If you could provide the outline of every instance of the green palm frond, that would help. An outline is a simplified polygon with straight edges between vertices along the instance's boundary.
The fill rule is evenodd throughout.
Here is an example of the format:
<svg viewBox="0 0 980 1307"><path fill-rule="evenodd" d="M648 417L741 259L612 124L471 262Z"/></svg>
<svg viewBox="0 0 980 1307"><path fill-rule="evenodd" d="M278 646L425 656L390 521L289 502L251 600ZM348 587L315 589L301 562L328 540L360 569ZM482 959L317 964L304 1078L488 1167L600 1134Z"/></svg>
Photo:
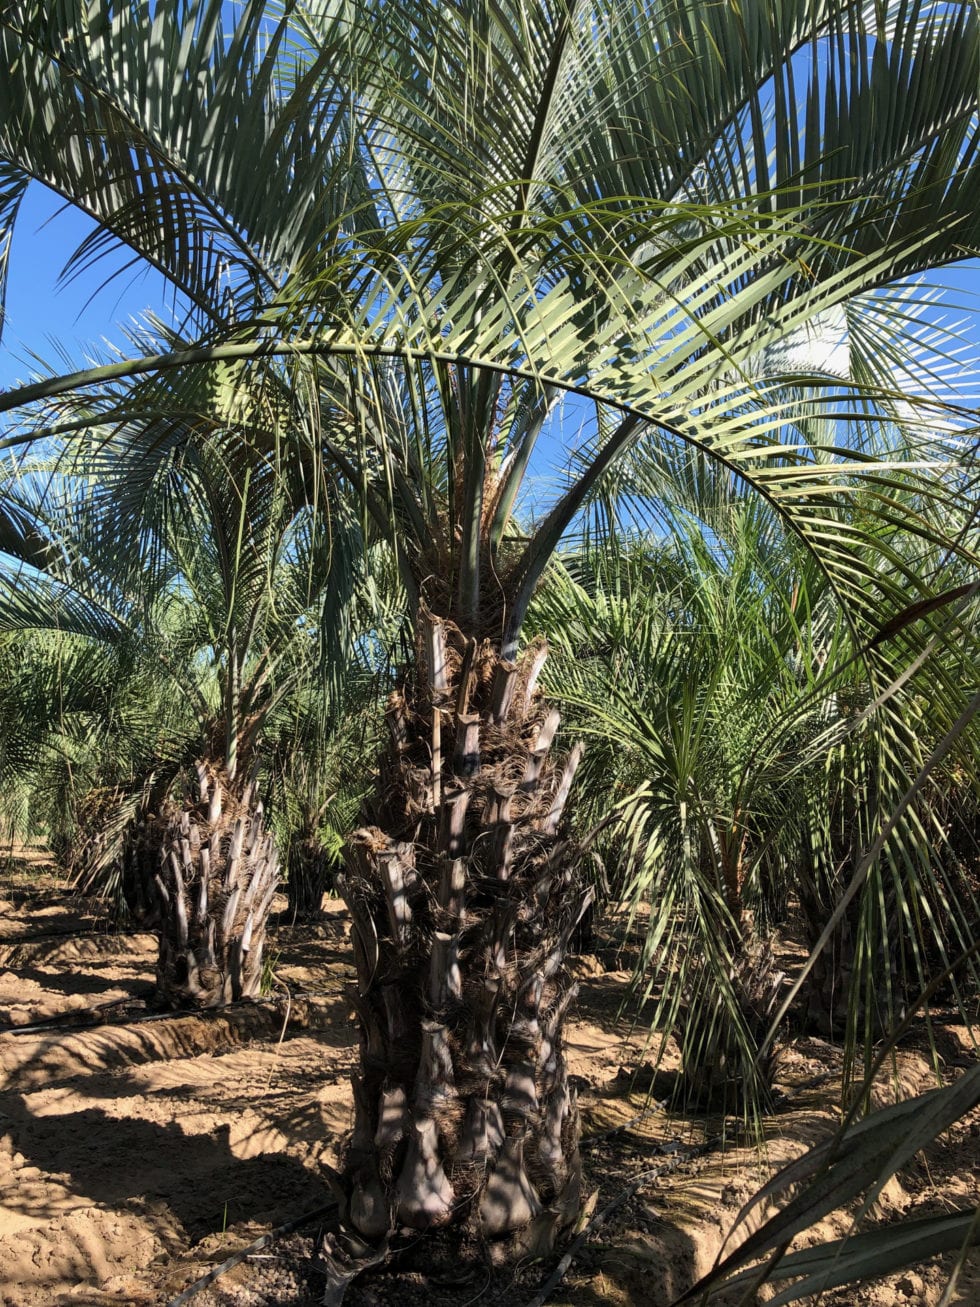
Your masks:
<svg viewBox="0 0 980 1307"><path fill-rule="evenodd" d="M828 5L695 9L679 2L627 14L610 4L479 3L445 7L353 5L287 18L261 6L247 6L229 43L239 61L230 69L217 6L159 6L149 34L125 5L90 12L66 44L51 35L72 11L44 21L27 4L11 9L7 27L30 42L16 73L39 78L27 99L61 122L64 68L92 87L94 100L130 117L140 88L151 111L137 125L147 147L182 158L180 175L134 168L131 197L103 197L101 227L139 245L131 220L148 212L173 249L204 234L231 267L246 258L193 204L220 203L224 223L259 262L276 248L269 197L256 209L256 160L277 159L268 176L283 176L275 221L302 235L271 280L250 269L230 343L174 354L168 361L267 354L322 359L319 379L347 433L333 448L343 467L368 477L382 506L391 503L423 553L432 512L397 440L398 421L371 375L370 359L389 354L411 361L402 385L433 400L430 381L408 375L423 362L476 370L475 406L460 426L445 388L435 407L449 469L441 474L460 524L456 581L471 611L479 609L475 528L505 447L519 466L537 436L534 421L508 447L490 432L504 374L528 394L569 386L618 404L725 462L766 494L819 554L849 602L870 575L854 558L844 516L857 478L887 488L890 480L855 448L847 429L871 422L860 368L843 377L797 368L792 386L775 362L780 345L871 291L975 248L975 15L968 4L937 11L914 3L875 13ZM514 564L513 627L555 542L581 506L581 486L565 495ZM643 423L625 422L595 449L584 483L638 439ZM39 176L41 144L14 117L3 152ZM964 421L946 398L902 394L906 419ZM313 194L336 207L332 242L316 239L306 220ZM309 133L326 143L314 161L299 152L303 108ZM155 205L173 192L189 199L178 225ZM332 58L343 47L350 88L341 94ZM909 474L927 488L936 474L916 456ZM371 419L350 437L350 396ZM897 393L877 378L883 421ZM339 157L361 196L336 186ZM54 162L71 155L56 138L45 149ZM72 140L105 139L75 122ZM128 365L130 371L163 366L159 359ZM452 542L455 521L439 529Z"/></svg>
<svg viewBox="0 0 980 1307"><path fill-rule="evenodd" d="M675 1307L692 1302L709 1303L718 1289L759 1285L764 1280L794 1281L770 1300L781 1305L843 1285L872 1279L954 1249L963 1253L978 1240L977 1213L971 1210L954 1210L941 1215L891 1221L863 1233L855 1233L889 1178L934 1139L977 1104L980 1091L978 1068L972 1068L951 1084L872 1113L858 1122L848 1120L830 1139L815 1146L776 1175L751 1198L737 1217L735 1228L762 1202L784 1200L782 1206L698 1283L675 1300ZM861 1200L849 1236L786 1254L791 1240L833 1210ZM767 1259L763 1265L740 1269L761 1258Z"/></svg>

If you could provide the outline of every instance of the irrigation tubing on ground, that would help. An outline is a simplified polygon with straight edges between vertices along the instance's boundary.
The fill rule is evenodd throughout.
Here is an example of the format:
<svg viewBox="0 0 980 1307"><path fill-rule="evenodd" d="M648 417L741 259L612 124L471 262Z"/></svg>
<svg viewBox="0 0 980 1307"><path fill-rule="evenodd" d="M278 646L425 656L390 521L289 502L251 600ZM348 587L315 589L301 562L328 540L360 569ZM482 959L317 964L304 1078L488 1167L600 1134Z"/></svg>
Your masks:
<svg viewBox="0 0 980 1307"><path fill-rule="evenodd" d="M86 1018L102 1010L130 1003L144 1002L146 996L136 995L106 1003L54 1015L27 1025L8 1025L0 1028L0 1033L19 1035L33 1033L40 1030L63 1029L70 1033L76 1030L89 1030L109 1026L118 1028L162 1020L179 1020L195 1017L201 1019L220 1016L231 1011L250 1010L281 1005L281 999L265 998L244 999L213 1008L169 1010L141 1014L121 1023L110 1019L87 1021Z"/></svg>
<svg viewBox="0 0 980 1307"><path fill-rule="evenodd" d="M181 1307L199 1293L246 1258L278 1239L299 1229L304 1225L337 1211L337 1204L335 1200L331 1201L316 1208L275 1228L232 1255L189 1286L176 1296L169 1300L165 1307Z"/></svg>

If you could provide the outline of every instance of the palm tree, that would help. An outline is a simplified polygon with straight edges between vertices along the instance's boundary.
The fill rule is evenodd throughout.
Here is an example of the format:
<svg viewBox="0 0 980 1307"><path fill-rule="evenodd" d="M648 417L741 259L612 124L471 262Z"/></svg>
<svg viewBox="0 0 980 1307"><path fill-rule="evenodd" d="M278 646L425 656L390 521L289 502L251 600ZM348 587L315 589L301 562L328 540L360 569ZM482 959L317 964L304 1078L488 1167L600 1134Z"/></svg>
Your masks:
<svg viewBox="0 0 980 1307"><path fill-rule="evenodd" d="M21 833L40 832L76 889L124 903L132 919L152 929L152 884L136 883L123 875L123 854L130 833L163 774L175 766L196 734L197 725L185 702L161 676L142 640L127 640L122 630L113 642L43 625L36 630L3 634L4 689L0 731L4 752L1 784L8 799L21 798ZM38 613L34 621L48 620Z"/></svg>
<svg viewBox="0 0 980 1307"><path fill-rule="evenodd" d="M354 921L362 1050L355 1119L341 1190L347 1222L369 1242L395 1228L467 1223L526 1252L546 1250L579 1208L577 1115L564 1064L562 1026L572 996L562 956L587 900L576 851L561 823L580 752L553 757L558 718L539 693L545 645L519 643L530 599L559 542L616 463L653 433L702 450L767 497L817 558L859 632L935 591L893 547L895 486L917 490L916 533L950 535L953 552L973 558L958 528L970 511L953 437L966 418L935 383L906 278L977 250L977 19L972 5L868 7L827 3L626 6L609 0L250 6L227 32L220 0L160 0L151 13L127 0L58 7L20 0L0 16L0 153L7 224L30 177L42 180L99 223L72 268L120 243L170 278L186 311L181 339L100 368L38 381L1 398L12 443L71 425L73 402L113 422L150 407L190 405L196 369L238 362L256 384L280 368L307 416L292 428L318 474L339 480L394 550L415 623L415 652L391 698L378 789L347 849L345 890ZM563 437L560 394L583 396L584 437L556 497L543 504L531 476ZM910 458L866 457L868 435L901 427ZM239 428L242 466L251 466L268 435ZM934 711L956 718L956 686L943 687ZM864 516L849 511L857 486L868 487Z"/></svg>
<svg viewBox="0 0 980 1307"><path fill-rule="evenodd" d="M770 937L792 886L799 841L794 839L803 733L819 716L827 695L814 692L816 656L827 656L836 623L811 624L806 617L823 581L781 534L766 504L742 490L692 519L675 512L672 536L655 543L640 538L616 556L567 556L534 606L534 618L561 640L548 680L558 704L574 714L590 744L585 773L591 822L606 818L607 842L616 861L606 869L617 899L652 907L637 979L645 996L657 989L654 1030L677 1035L686 1082L684 1097L704 1105L756 1108L772 1088L770 1058L756 1061L782 977L773 963Z"/></svg>
<svg viewBox="0 0 980 1307"><path fill-rule="evenodd" d="M385 699L392 686L393 668L404 654L403 598L391 573L389 552L382 548L373 550L366 574L353 596L349 620L348 662L334 694L324 694L320 659L310 663L307 677L298 679L267 729L271 818L284 854L289 911L293 919L314 919L319 916L324 892L335 888L336 876L342 869L344 840L373 784L373 764L380 745L380 719Z"/></svg>
<svg viewBox="0 0 980 1307"><path fill-rule="evenodd" d="M85 526L90 497L71 493L66 480L53 472L49 461L8 466L1 486L9 520L0 551L0 615L5 655L2 723L4 789L27 784L29 824L45 833L55 855L79 889L116 896L122 892L139 918L150 908L151 886L134 886L122 877L122 848L161 774L173 774L198 730L186 684L175 694L169 653L182 639L174 603L163 611L148 600L141 612L127 571L133 554L122 548L117 559L93 552L93 535Z"/></svg>
<svg viewBox="0 0 980 1307"><path fill-rule="evenodd" d="M771 1017L783 978L773 961L771 934L793 908L805 942L815 948L887 810L894 778L913 776L937 740L913 668L908 693L874 704L846 622L813 558L784 534L769 505L693 457L686 477L673 476L659 531L620 537L614 552L600 542L579 553L563 552L531 607L529 630L548 630L558 648L545 674L548 691L590 742L582 773L587 792L575 815L586 828L603 823L600 848L615 901L654 905L636 979L645 998L655 989L654 1031L678 1036L688 1098L756 1108L772 1087ZM965 827L976 807L967 785L950 785L948 767L941 781L924 789L900 835L885 849L810 968L805 1020L870 1048L928 982L931 962L943 965L966 946L977 908L943 827ZM969 769L973 732L958 742L959 765ZM915 713L915 732L900 730Z"/></svg>
<svg viewBox="0 0 980 1307"><path fill-rule="evenodd" d="M61 632L87 656L76 676L63 656L59 676L70 687L71 711L90 753L97 734L111 742L115 775L89 776L87 816L99 835L79 872L88 883L109 867L160 934L157 996L165 1006L212 1006L259 993L266 921L278 881L278 853L257 793L264 729L287 695L347 639L341 620L353 571L349 546L335 514L333 540L326 542L319 519L293 494L290 468L259 457L229 469L218 424L213 431L180 420L105 433L60 460L58 470L41 480L42 468L22 468L10 499L51 546L41 568L10 538L0 588L0 622ZM143 713L125 732L136 743L127 778L120 747L120 704L140 703L140 684L155 677L157 694L143 699ZM90 664L109 658L115 674L93 679ZM57 719L65 741L63 704ZM53 723L45 729L50 750Z"/></svg>

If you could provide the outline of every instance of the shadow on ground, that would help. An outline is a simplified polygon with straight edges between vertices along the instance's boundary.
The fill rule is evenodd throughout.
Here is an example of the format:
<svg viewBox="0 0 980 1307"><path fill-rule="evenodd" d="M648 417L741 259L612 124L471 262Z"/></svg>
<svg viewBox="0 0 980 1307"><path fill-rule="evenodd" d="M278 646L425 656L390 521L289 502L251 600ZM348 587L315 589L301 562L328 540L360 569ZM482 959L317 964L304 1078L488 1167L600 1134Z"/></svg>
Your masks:
<svg viewBox="0 0 980 1307"><path fill-rule="evenodd" d="M118 1206L132 1199L161 1200L180 1222L192 1243L235 1224L292 1209L298 1213L329 1200L329 1193L313 1172L286 1154L266 1154L245 1158L234 1155L230 1145L230 1126L224 1123L208 1134L187 1133L179 1122L161 1125L136 1118L117 1118L95 1107L51 1116L32 1116L22 1102L22 1114L7 1123L13 1146L29 1166L61 1178L69 1193L109 1206ZM44 1200L29 1183L7 1192L3 1204L9 1209L42 1219L53 1214L39 1209ZM57 1209L66 1209L62 1199Z"/></svg>

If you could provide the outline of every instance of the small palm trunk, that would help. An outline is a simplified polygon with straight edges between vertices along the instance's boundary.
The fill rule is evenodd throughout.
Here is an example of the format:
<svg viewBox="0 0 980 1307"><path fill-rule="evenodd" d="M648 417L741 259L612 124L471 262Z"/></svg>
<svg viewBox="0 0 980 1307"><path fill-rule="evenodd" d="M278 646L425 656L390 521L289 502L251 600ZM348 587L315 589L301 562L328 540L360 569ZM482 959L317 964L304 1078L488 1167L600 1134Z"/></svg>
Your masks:
<svg viewBox="0 0 980 1307"><path fill-rule="evenodd" d="M679 1011L675 1034L680 1046L683 1071L684 1107L732 1114L770 1106L778 1054L777 1045L770 1043L761 1059L757 1054L768 1032L786 974L777 970L770 941L748 938L739 943L728 974L728 995L721 995L709 971L694 967L685 1002Z"/></svg>
<svg viewBox="0 0 980 1307"><path fill-rule="evenodd" d="M147 860L146 822L142 822L123 849L120 889L122 902L130 920L139 930L157 931L161 928L160 899L153 879L158 857L154 851Z"/></svg>
<svg viewBox="0 0 980 1307"><path fill-rule="evenodd" d="M493 1240L499 1258L546 1254L580 1209L579 1118L566 1071L562 1026L575 992L562 963L571 937L591 898L582 888L577 851L558 831L581 748L557 768L549 758L559 714L546 708L535 688L546 650L532 647L518 665L504 661L488 642L467 641L452 624L429 620L423 630L428 672L392 695L387 713L392 739L382 759L373 823L355 832L345 851L346 870L337 880L351 913L358 984L349 993L361 1032L360 1074L354 1077L355 1122L341 1187L345 1221L363 1240L378 1241L400 1226L416 1231L452 1226L481 1246Z"/></svg>
<svg viewBox="0 0 980 1307"><path fill-rule="evenodd" d="M161 923L157 979L158 1001L170 1008L209 1008L259 995L266 924L278 880L278 857L272 836L264 830L262 802L254 802L250 784L237 795L219 774L198 764L199 796L197 803L171 804L154 820L157 865L153 877Z"/></svg>

